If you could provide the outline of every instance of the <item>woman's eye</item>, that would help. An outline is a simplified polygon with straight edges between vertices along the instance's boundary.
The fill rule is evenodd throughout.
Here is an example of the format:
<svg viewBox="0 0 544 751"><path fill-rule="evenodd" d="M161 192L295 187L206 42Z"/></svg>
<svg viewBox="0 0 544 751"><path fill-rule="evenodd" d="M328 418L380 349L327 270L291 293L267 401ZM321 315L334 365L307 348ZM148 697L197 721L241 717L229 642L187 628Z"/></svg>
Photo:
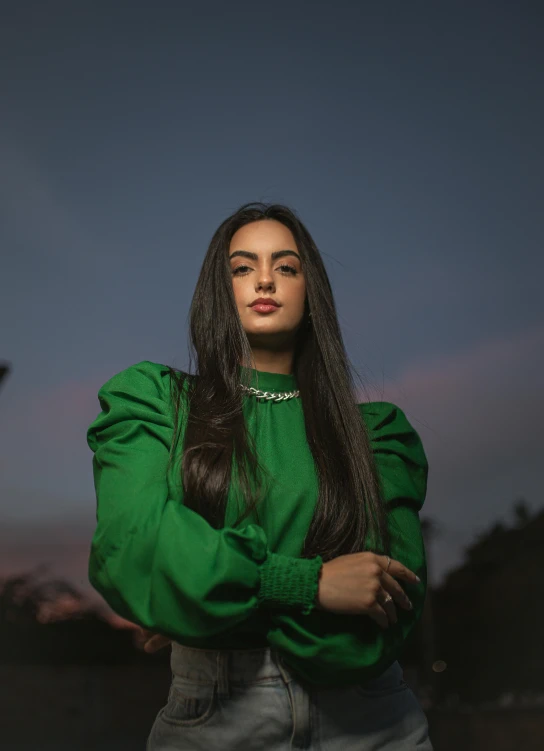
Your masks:
<svg viewBox="0 0 544 751"><path fill-rule="evenodd" d="M246 269L250 267L243 265L239 265L239 266L235 268L232 272L233 275L236 275L242 269Z"/></svg>
<svg viewBox="0 0 544 751"><path fill-rule="evenodd" d="M287 264L282 264L279 268L283 271L281 272L294 275L298 274L296 268ZM240 271L243 269L249 269L248 265L238 265L232 272L233 275L245 275L246 271Z"/></svg>

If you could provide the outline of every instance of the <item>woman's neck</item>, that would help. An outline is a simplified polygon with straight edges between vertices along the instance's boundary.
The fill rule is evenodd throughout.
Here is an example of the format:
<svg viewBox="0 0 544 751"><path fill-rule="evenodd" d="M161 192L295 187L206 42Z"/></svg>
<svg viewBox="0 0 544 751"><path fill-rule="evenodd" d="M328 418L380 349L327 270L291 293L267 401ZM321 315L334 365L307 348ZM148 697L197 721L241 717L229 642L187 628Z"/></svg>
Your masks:
<svg viewBox="0 0 544 751"><path fill-rule="evenodd" d="M252 350L253 362L246 365L246 366L257 370L271 373L286 374L291 374L293 371L293 361L294 359L292 351L280 352L275 352L268 350Z"/></svg>

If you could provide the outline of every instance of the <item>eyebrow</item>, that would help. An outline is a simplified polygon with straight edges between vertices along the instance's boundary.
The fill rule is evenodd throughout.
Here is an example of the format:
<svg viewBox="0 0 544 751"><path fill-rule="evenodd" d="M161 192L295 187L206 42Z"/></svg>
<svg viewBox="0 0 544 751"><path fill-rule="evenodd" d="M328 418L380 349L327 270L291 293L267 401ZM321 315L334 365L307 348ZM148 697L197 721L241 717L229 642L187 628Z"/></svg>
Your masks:
<svg viewBox="0 0 544 751"><path fill-rule="evenodd" d="M301 261L300 257L295 251L286 249L272 252L271 257L272 261L285 256L292 256L296 257L300 261ZM229 260L237 256L240 256L256 261L258 260L258 256L256 253L244 250L236 250L229 256Z"/></svg>

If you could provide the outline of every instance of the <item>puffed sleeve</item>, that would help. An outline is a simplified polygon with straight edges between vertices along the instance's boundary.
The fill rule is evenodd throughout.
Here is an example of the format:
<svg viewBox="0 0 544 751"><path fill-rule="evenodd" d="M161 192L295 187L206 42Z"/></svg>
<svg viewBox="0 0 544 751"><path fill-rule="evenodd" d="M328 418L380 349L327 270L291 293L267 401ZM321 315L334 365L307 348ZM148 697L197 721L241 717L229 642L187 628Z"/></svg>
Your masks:
<svg viewBox="0 0 544 751"><path fill-rule="evenodd" d="M397 579L413 603L413 611L407 611L396 605L398 621L384 630L367 615L344 615L316 609L307 614L272 613L272 626L268 634L268 642L278 650L288 664L305 679L316 685L338 687L361 683L378 675L397 659L404 643L421 617L423 610L427 584L426 557L419 516L426 495L428 464L422 443L419 436L399 407L387 402L373 402L358 405L369 432L373 453L378 467L392 540L391 554L421 578L420 584L409 584Z"/></svg>
<svg viewBox="0 0 544 751"><path fill-rule="evenodd" d="M223 633L244 621L258 608L290 608L304 612L312 607L317 591L321 557L305 560L270 552L265 531L257 524L216 530L203 517L170 496L167 469L174 426L167 366L144 361L119 372L99 389L98 395L101 411L87 430L87 442L93 453L93 473L96 496L96 526L91 545L88 569L89 581L116 613L134 623L188 645L205 637Z"/></svg>

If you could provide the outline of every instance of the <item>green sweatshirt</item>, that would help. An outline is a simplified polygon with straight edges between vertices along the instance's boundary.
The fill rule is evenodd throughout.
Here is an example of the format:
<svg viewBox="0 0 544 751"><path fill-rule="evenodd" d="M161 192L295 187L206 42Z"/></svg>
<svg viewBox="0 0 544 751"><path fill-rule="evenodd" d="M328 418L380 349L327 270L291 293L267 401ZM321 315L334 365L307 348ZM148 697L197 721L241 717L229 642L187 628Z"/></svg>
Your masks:
<svg viewBox="0 0 544 751"><path fill-rule="evenodd" d="M270 473L264 500L259 506L259 523L250 515L239 526L233 526L243 506L231 483L224 528L216 530L201 516L183 504L180 464L184 427L182 423L171 467L167 469L174 428L169 372L165 365L144 361L115 374L98 392L101 412L88 428L87 439L93 455L93 471L97 502L97 523L91 545L88 573L91 584L119 616L187 646L217 649L239 649L268 646L278 650L286 663L305 680L322 687L339 687L365 682L383 671L398 657L403 644L422 614L426 588L426 560L418 513L426 495L428 465L420 438L400 409L387 401L358 404L369 433L382 484L392 537L392 555L421 577L418 585L400 582L415 606L411 612L397 606L398 622L383 630L367 615L342 615L314 608L322 557L300 559L303 542L314 512L318 489L314 461L306 438L301 399L295 398L279 402L257 400L254 396L244 395L243 411L261 462ZM267 391L295 391L296 376L251 370L252 385Z"/></svg>

